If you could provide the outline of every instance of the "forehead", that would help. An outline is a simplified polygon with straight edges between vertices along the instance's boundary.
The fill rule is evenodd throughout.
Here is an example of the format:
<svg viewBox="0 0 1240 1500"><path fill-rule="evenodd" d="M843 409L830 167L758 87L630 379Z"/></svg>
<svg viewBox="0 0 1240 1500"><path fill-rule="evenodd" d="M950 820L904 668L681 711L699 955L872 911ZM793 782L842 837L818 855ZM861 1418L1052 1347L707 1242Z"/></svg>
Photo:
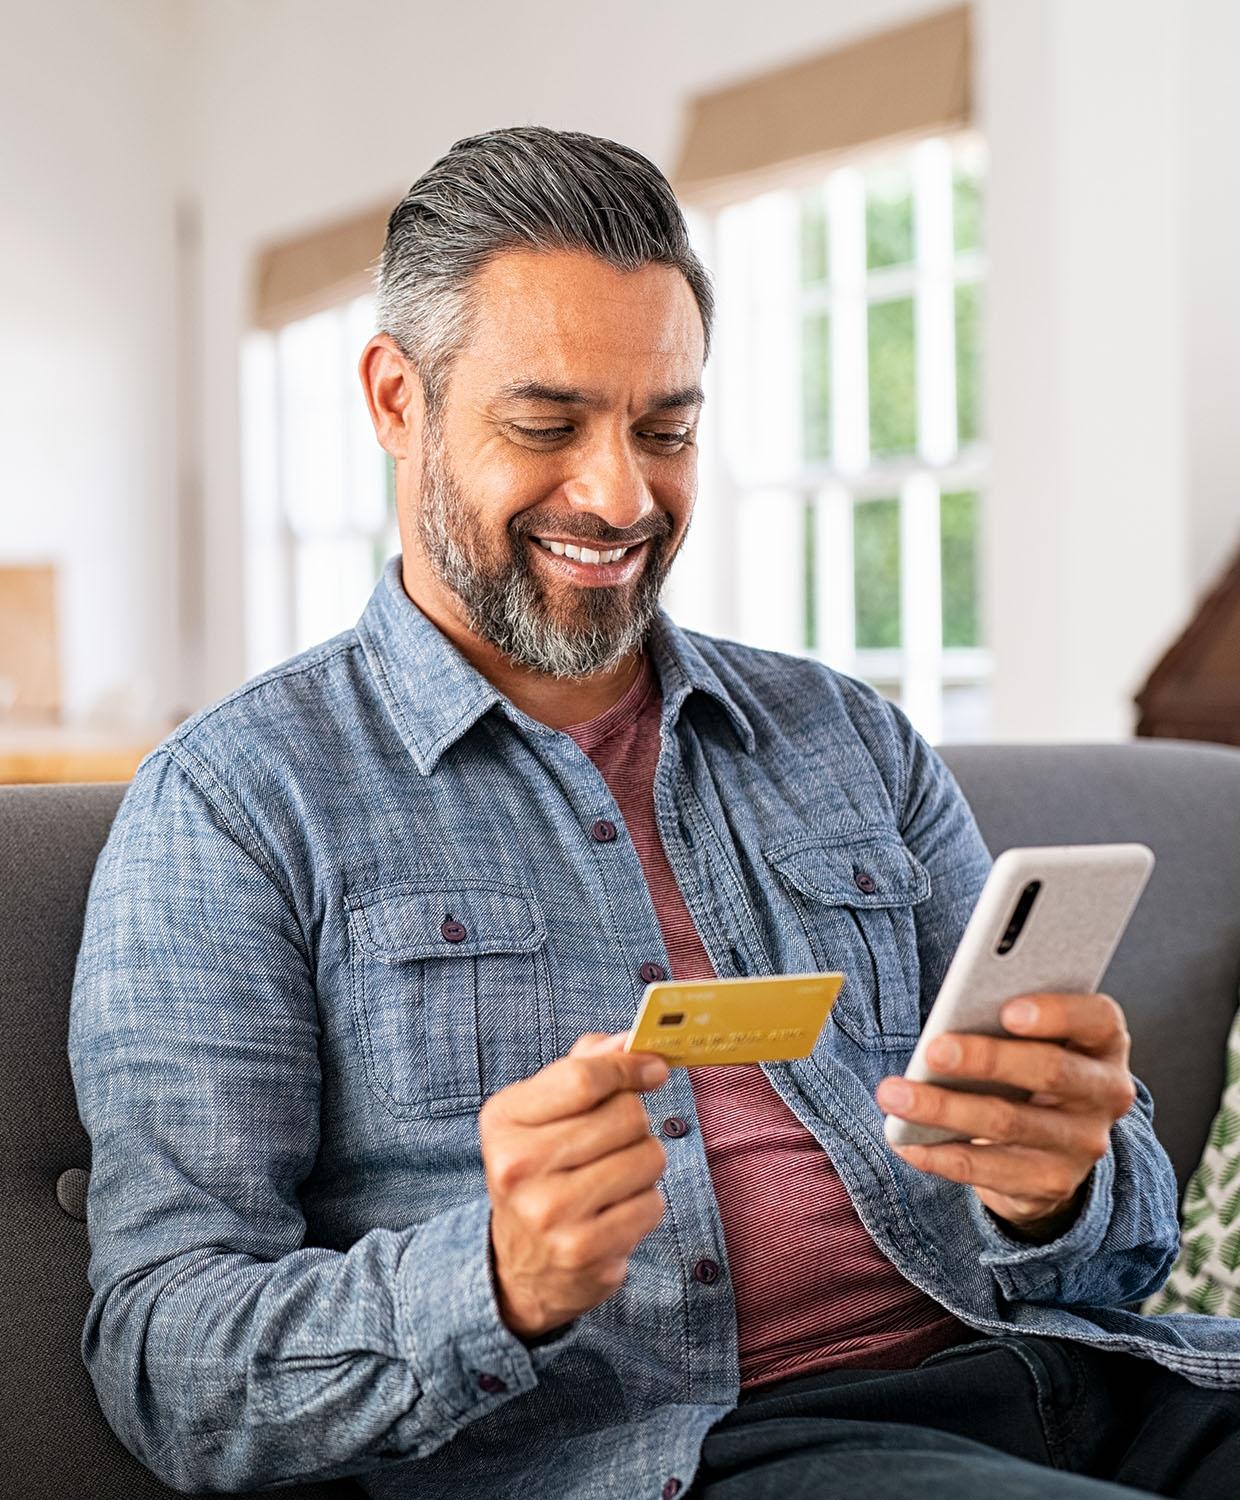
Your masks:
<svg viewBox="0 0 1240 1500"><path fill-rule="evenodd" d="M518 251L497 254L479 274L472 290L473 333L457 361L458 372L468 381L509 382L515 370L536 370L549 383L579 384L591 376L692 384L699 378L703 359L703 331L696 301L684 275L673 267L652 264L635 271L620 271L589 253Z"/></svg>

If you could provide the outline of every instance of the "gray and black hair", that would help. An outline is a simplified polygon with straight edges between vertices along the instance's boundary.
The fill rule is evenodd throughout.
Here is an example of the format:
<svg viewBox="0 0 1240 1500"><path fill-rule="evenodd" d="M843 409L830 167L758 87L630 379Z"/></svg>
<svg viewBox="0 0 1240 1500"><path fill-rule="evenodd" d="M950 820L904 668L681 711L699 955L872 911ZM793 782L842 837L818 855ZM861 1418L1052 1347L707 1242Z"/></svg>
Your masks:
<svg viewBox="0 0 1240 1500"><path fill-rule="evenodd" d="M691 246L685 220L668 181L653 163L633 149L603 138L529 125L486 132L460 140L415 182L391 214L377 276L378 323L417 367L431 408L439 407L450 363L471 335L469 284L495 254L512 249L587 251L626 272L657 263L681 270L697 300L708 352L714 298L708 274Z"/></svg>

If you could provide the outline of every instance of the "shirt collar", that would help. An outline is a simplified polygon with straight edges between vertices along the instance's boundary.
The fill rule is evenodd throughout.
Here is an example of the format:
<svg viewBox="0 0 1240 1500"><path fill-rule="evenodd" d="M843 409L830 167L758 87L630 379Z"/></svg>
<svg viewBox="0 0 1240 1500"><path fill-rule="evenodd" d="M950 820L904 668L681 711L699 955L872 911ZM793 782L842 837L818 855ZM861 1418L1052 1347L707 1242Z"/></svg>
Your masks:
<svg viewBox="0 0 1240 1500"><path fill-rule="evenodd" d="M560 732L525 714L477 671L405 593L401 577L401 556L389 558L357 625L357 634L379 690L420 773L432 774L442 754L491 709L497 708L526 734L552 735ZM744 748L752 754L755 736L749 721L689 636L660 609L654 621L647 644L661 686L664 722L675 722L687 698L697 690L711 696L725 709Z"/></svg>

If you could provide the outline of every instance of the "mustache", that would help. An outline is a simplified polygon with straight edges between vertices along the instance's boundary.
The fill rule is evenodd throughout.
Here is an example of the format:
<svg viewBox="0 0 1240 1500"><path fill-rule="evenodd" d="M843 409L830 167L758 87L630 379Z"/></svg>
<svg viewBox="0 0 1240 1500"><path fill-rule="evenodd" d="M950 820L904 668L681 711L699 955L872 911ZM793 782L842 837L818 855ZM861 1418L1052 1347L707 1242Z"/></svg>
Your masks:
<svg viewBox="0 0 1240 1500"><path fill-rule="evenodd" d="M533 517L518 516L510 522L510 530L518 537L541 535L575 539L590 543L597 543L606 548L630 547L648 540L661 540L667 538L673 529L671 518L664 514L641 527L626 531L616 530L591 514L576 514L571 516L559 517L552 515Z"/></svg>

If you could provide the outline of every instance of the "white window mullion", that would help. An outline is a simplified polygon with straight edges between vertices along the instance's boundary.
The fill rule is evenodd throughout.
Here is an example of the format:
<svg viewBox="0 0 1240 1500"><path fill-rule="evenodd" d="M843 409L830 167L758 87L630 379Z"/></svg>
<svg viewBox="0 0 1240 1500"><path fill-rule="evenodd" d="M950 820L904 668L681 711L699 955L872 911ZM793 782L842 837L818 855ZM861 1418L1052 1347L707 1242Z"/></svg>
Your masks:
<svg viewBox="0 0 1240 1500"><path fill-rule="evenodd" d="M931 743L940 739L942 722L942 614L940 554L939 487L933 476L922 472L908 477L900 493L901 633L903 665L902 704L916 727Z"/></svg>
<svg viewBox="0 0 1240 1500"><path fill-rule="evenodd" d="M804 496L791 488L777 487L751 490L740 499L736 537L740 586L738 603L741 640L770 649L794 653L804 650L803 629L805 610L804 581Z"/></svg>

